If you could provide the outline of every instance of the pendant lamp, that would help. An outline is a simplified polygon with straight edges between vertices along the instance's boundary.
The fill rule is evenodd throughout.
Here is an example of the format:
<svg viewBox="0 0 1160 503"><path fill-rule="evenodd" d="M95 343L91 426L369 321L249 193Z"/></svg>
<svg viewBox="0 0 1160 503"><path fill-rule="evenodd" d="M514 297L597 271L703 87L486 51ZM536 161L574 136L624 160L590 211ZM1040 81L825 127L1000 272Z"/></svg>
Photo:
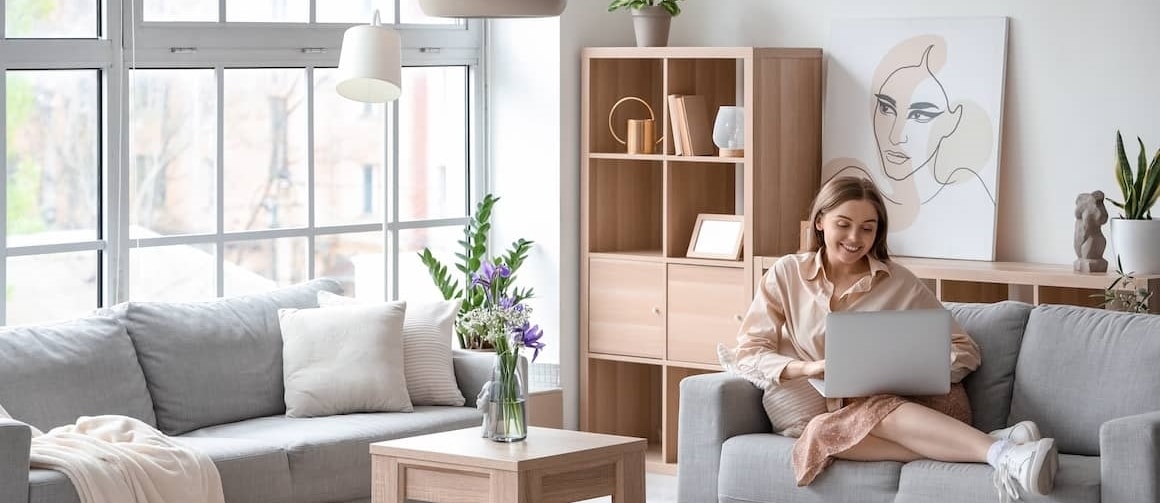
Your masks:
<svg viewBox="0 0 1160 503"><path fill-rule="evenodd" d="M336 89L341 96L356 101L371 103L384 103L397 99L401 93L401 38L395 30L381 24L379 11L375 10L372 24L353 26L345 31L341 48Z"/></svg>
<svg viewBox="0 0 1160 503"><path fill-rule="evenodd" d="M509 18L532 17L551 17L560 15L566 5L566 0L419 0L420 7L426 16L439 17L466 18Z"/></svg>

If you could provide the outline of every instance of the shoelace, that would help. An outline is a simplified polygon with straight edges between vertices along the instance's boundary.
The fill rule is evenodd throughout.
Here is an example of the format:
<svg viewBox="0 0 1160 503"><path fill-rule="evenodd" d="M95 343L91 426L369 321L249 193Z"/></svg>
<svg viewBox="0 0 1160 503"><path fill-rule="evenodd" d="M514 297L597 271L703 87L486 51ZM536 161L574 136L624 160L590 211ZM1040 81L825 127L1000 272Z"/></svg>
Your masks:
<svg viewBox="0 0 1160 503"><path fill-rule="evenodd" d="M1000 499L1000 503L1010 503L1013 501L1021 499L1018 489L1018 485L1014 477L1010 473L1009 469L1006 463L1001 463L995 470L992 477L993 484L999 494Z"/></svg>

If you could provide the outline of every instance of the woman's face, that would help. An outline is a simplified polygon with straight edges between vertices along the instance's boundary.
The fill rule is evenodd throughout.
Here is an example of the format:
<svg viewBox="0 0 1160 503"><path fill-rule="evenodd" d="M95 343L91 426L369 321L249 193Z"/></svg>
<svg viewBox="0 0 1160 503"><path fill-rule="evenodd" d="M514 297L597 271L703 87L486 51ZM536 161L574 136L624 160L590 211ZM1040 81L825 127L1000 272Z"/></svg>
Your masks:
<svg viewBox="0 0 1160 503"><path fill-rule="evenodd" d="M903 180L930 163L937 153L941 143L957 126L957 115L948 111L947 98L940 84L923 66L903 67L890 75L875 95L876 101L873 127L883 167L887 175L894 180Z"/></svg>
<svg viewBox="0 0 1160 503"><path fill-rule="evenodd" d="M850 200L821 215L814 226L823 233L826 257L833 263L854 264L863 259L871 249L877 235L879 216L873 204L866 200Z"/></svg>

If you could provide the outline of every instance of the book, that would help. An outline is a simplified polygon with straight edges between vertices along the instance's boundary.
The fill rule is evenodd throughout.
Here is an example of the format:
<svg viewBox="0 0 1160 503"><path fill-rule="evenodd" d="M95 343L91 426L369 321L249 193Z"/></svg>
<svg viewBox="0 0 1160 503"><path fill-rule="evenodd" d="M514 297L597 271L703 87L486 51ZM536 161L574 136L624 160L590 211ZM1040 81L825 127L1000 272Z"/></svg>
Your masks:
<svg viewBox="0 0 1160 503"><path fill-rule="evenodd" d="M674 147L675 155L686 155L681 132L684 119L683 114L678 111L680 108L680 99L681 95L676 94L672 94L667 97L668 110L671 130L671 136L670 140Z"/></svg>
<svg viewBox="0 0 1160 503"><path fill-rule="evenodd" d="M700 95L687 95L680 98L681 106L686 124L683 131L687 147L686 152L690 155L713 155L715 148L712 138L712 126L709 121L709 112L705 97Z"/></svg>

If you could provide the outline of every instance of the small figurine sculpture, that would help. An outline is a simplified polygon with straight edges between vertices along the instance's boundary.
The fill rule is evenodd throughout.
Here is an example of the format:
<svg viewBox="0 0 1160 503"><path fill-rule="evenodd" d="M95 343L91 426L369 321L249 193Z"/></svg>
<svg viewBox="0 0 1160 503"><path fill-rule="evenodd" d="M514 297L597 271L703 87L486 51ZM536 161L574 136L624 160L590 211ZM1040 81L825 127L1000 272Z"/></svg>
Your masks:
<svg viewBox="0 0 1160 503"><path fill-rule="evenodd" d="M1104 193L1098 190L1090 193L1080 193L1076 199L1075 213L1074 247L1077 258L1072 265L1076 272L1106 272L1109 264L1103 257L1106 246L1106 240L1101 231L1101 226L1108 221L1108 214L1104 202Z"/></svg>

